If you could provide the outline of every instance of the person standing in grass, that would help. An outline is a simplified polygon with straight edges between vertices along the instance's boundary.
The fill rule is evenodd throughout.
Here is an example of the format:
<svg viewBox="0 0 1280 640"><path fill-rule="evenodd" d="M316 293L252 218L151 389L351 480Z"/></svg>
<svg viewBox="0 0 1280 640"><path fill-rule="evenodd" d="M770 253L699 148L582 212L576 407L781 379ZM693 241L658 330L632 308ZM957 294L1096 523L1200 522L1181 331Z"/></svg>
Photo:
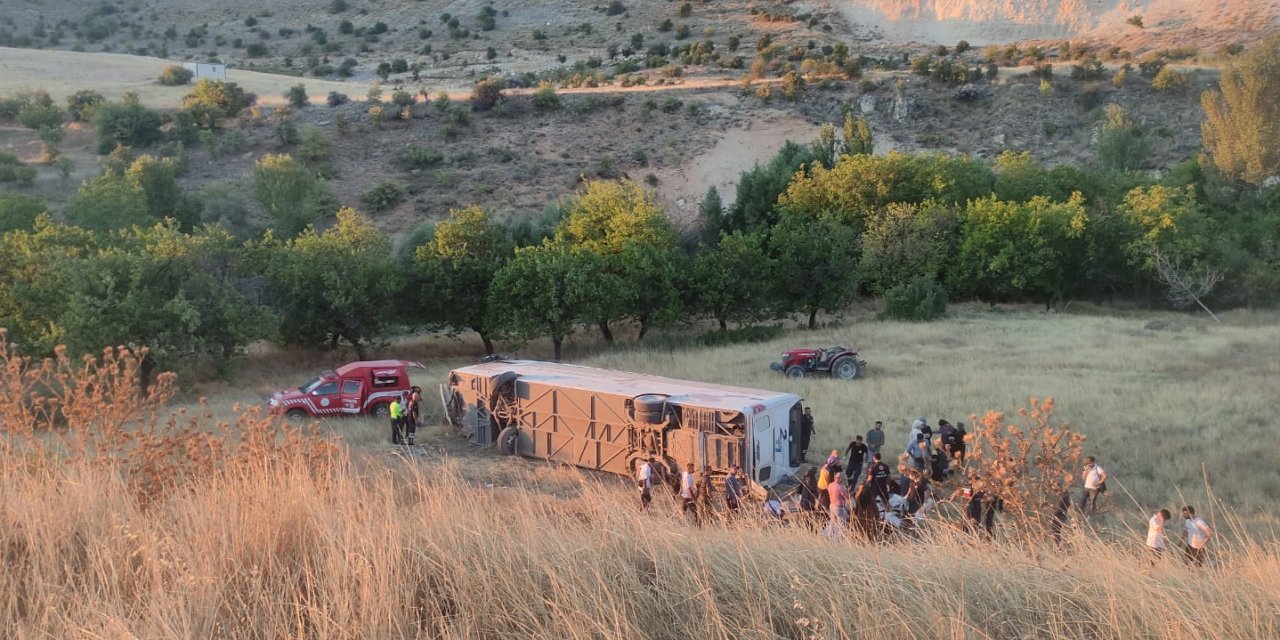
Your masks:
<svg viewBox="0 0 1280 640"><path fill-rule="evenodd" d="M391 429L391 436L392 444L397 445L404 444L402 429L402 424L404 409L401 398L394 398L389 406L389 410Z"/></svg>
<svg viewBox="0 0 1280 640"><path fill-rule="evenodd" d="M1095 512L1098 495L1105 491L1105 484L1107 477L1106 471L1098 464L1093 456L1086 456L1083 474L1084 491L1082 495L1080 507L1086 516L1090 516Z"/></svg>
<svg viewBox="0 0 1280 640"><path fill-rule="evenodd" d="M680 495L682 499L682 513L687 517L696 510L697 484L694 473L694 464L688 463L680 479Z"/></svg>
<svg viewBox="0 0 1280 640"><path fill-rule="evenodd" d="M407 446L408 445L413 447L420 414L420 406L421 392L420 388L415 386L410 389L406 402L405 414L403 418L404 428Z"/></svg>
<svg viewBox="0 0 1280 640"><path fill-rule="evenodd" d="M697 492L698 505L697 512L698 517L702 520L710 520L714 511L712 502L712 498L714 489L712 479L712 472L710 466L704 466L698 483Z"/></svg>
<svg viewBox="0 0 1280 640"><path fill-rule="evenodd" d="M1153 552L1153 562L1157 560L1162 556L1165 546L1165 527L1166 523L1171 517L1170 512L1166 509L1160 509L1154 513L1149 522L1148 530L1146 540L1146 546Z"/></svg>
<svg viewBox="0 0 1280 640"><path fill-rule="evenodd" d="M651 502L651 492L653 476L653 466L657 459L651 456L649 460L645 461L638 470L637 477L637 482L639 490L641 506L641 511L646 510Z"/></svg>
<svg viewBox="0 0 1280 640"><path fill-rule="evenodd" d="M880 452L872 455L872 463L868 470L864 491L870 491L869 502L877 498L881 499L887 504L889 496L890 468L882 462L882 458Z"/></svg>
<svg viewBox="0 0 1280 640"><path fill-rule="evenodd" d="M741 494L742 496L742 485L741 480L738 474L738 466L735 465L730 468L729 474L726 478L725 483L725 495L726 505L731 514L736 515L739 509Z"/></svg>
<svg viewBox="0 0 1280 640"><path fill-rule="evenodd" d="M802 479L799 487L801 516L812 529L816 529L817 513L819 498L817 471L816 467L809 467Z"/></svg>
<svg viewBox="0 0 1280 640"><path fill-rule="evenodd" d="M883 429L883 425L882 421L876 420L872 429L868 431L866 438L866 443L869 454L874 455L880 453L885 441L885 435Z"/></svg>
<svg viewBox="0 0 1280 640"><path fill-rule="evenodd" d="M1184 531L1183 540L1185 547L1185 552L1189 562L1196 567L1203 566L1207 553L1207 544L1213 533L1205 521L1197 516L1193 506L1183 506L1182 512Z"/></svg>
<svg viewBox="0 0 1280 640"><path fill-rule="evenodd" d="M959 465L963 466L965 461L967 443L966 442L967 432L963 422L958 422L956 425L954 442L953 442L951 454L953 458Z"/></svg>
<svg viewBox="0 0 1280 640"><path fill-rule="evenodd" d="M839 529L849 521L849 493L845 483L845 478L843 472L837 472L827 490L830 497L830 514L833 528Z"/></svg>
<svg viewBox="0 0 1280 640"><path fill-rule="evenodd" d="M848 460L848 466L846 470L846 475L851 489L857 485L861 476L861 473L868 451L867 445L863 443L863 436L859 435L849 445L847 450Z"/></svg>

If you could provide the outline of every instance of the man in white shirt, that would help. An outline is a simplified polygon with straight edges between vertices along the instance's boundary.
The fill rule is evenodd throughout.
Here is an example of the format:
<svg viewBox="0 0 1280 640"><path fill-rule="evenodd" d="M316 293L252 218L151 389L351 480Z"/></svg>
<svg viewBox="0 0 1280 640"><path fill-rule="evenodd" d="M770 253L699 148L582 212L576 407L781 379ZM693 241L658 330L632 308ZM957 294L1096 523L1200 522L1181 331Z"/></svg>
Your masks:
<svg viewBox="0 0 1280 640"><path fill-rule="evenodd" d="M641 507L642 512L648 507L651 501L651 491L654 457L649 460L644 462L639 468L637 474L637 482L640 493Z"/></svg>
<svg viewBox="0 0 1280 640"><path fill-rule="evenodd" d="M1146 541L1146 546L1151 549L1154 555L1153 560L1157 560L1162 556L1165 545L1165 524L1171 517L1170 512L1166 509L1161 509L1154 514L1150 520L1149 523Z"/></svg>
<svg viewBox="0 0 1280 640"><path fill-rule="evenodd" d="M696 509L697 484L694 473L694 465L690 462L681 474L680 491L680 495L682 499L682 512L687 516Z"/></svg>
<svg viewBox="0 0 1280 640"><path fill-rule="evenodd" d="M1084 491L1081 500L1080 510L1087 516L1094 514L1098 494L1104 491L1103 487L1107 478L1107 472L1097 464L1093 456L1087 456L1085 460L1085 465L1083 473Z"/></svg>
<svg viewBox="0 0 1280 640"><path fill-rule="evenodd" d="M1194 506L1184 506L1182 510L1182 516L1184 520L1184 542L1188 561L1198 567L1203 565L1205 560L1207 543L1212 534L1211 530L1204 520L1196 516Z"/></svg>

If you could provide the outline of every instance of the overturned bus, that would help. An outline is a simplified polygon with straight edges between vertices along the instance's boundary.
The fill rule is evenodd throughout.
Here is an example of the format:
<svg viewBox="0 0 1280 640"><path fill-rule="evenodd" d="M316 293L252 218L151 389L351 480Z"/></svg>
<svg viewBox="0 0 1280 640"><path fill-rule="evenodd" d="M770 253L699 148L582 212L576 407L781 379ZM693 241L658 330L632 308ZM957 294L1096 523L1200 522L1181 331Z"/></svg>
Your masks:
<svg viewBox="0 0 1280 640"><path fill-rule="evenodd" d="M698 471L709 465L714 476L724 476L732 465L739 465L756 492L792 480L800 460L799 437L803 400L796 395L550 362L515 360L495 360L453 370L441 390L448 421L477 445L496 445L501 452L575 465L579 467L629 476L652 455L673 473L691 462Z"/></svg>

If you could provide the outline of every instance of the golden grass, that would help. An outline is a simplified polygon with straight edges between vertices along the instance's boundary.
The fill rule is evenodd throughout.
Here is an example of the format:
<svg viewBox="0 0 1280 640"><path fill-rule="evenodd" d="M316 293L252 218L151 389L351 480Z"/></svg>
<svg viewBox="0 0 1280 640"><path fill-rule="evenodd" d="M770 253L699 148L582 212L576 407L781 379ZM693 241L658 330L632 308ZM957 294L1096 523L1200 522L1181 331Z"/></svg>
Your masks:
<svg viewBox="0 0 1280 640"><path fill-rule="evenodd" d="M1216 570L1190 571L1172 559L1151 567L1137 549L1098 542L1079 531L1062 554L1037 554L1017 545L987 546L945 527L930 530L928 545L876 545L827 539L753 519L698 529L680 520L674 502L662 496L649 514L636 512L630 490L564 469L540 471L543 480L556 479L558 493L475 474L457 461L445 461L429 471L405 463L372 472L340 467L326 482L294 469L264 468L193 486L144 509L121 479L100 468L69 467L41 472L9 470L0 480L5 506L0 534L7 569L0 577L0 622L8 637L479 638L1256 638L1275 637L1280 603L1280 554L1250 540L1220 558ZM507 474L519 479L529 464L511 460Z"/></svg>

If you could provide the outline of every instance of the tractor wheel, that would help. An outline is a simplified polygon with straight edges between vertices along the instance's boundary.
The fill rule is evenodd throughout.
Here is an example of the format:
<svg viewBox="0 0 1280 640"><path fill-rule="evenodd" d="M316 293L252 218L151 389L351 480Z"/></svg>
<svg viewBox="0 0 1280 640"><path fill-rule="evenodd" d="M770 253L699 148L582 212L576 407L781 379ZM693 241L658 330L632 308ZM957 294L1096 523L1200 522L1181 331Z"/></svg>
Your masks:
<svg viewBox="0 0 1280 640"><path fill-rule="evenodd" d="M799 365L792 365L786 369L785 374L786 378L791 379L801 379L806 376L804 368Z"/></svg>
<svg viewBox="0 0 1280 640"><path fill-rule="evenodd" d="M390 415L390 408L388 403L378 403L373 406L369 412L372 417L379 419L387 419Z"/></svg>
<svg viewBox="0 0 1280 640"><path fill-rule="evenodd" d="M297 422L307 419L307 412L302 409L291 409L286 414L286 416L289 420Z"/></svg>
<svg viewBox="0 0 1280 640"><path fill-rule="evenodd" d="M858 378L861 374L861 367L855 358L848 356L839 358L832 366L831 371L834 377L844 380L852 380Z"/></svg>
<svg viewBox="0 0 1280 640"><path fill-rule="evenodd" d="M520 436L518 427L513 426L507 426L499 434L496 444L499 452L505 455L516 455Z"/></svg>

